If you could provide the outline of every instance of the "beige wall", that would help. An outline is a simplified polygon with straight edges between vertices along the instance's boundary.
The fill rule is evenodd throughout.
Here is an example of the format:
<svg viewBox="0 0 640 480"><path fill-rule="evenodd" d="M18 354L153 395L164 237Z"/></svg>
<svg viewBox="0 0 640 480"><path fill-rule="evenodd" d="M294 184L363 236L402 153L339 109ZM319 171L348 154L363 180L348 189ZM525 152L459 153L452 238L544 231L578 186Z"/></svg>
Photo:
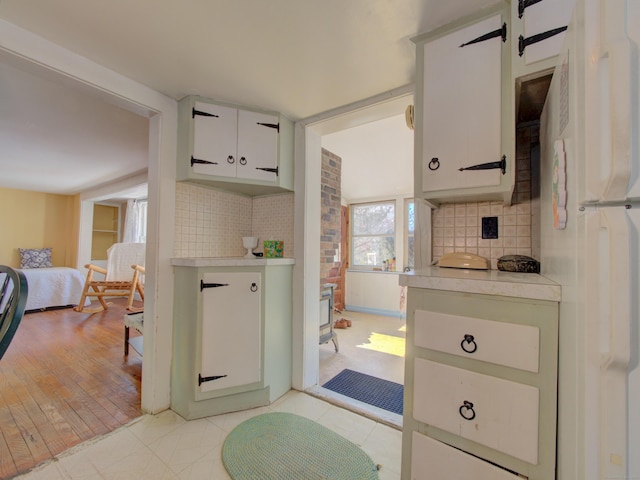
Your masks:
<svg viewBox="0 0 640 480"><path fill-rule="evenodd" d="M16 267L20 267L20 258L17 248L52 248L52 260L53 266L61 266L76 267L78 234L79 230L79 197L0 188L0 264Z"/></svg>

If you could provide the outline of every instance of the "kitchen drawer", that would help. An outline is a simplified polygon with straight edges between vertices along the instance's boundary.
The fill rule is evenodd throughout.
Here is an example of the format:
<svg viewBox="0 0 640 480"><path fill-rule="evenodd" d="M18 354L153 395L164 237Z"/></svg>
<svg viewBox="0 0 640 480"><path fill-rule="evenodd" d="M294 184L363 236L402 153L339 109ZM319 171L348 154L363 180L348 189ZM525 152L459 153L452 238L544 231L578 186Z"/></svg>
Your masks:
<svg viewBox="0 0 640 480"><path fill-rule="evenodd" d="M465 438L533 464L538 462L538 433L539 395L538 388L481 374L418 358L414 363L414 406L413 415L416 420Z"/></svg>
<svg viewBox="0 0 640 480"><path fill-rule="evenodd" d="M531 326L509 323L422 310L415 310L415 330L414 345L438 351L537 373L539 369L539 359L540 337L539 328Z"/></svg>
<svg viewBox="0 0 640 480"><path fill-rule="evenodd" d="M508 471L495 466L478 458L414 431L412 435L411 480L434 480L457 479L490 480L516 480L518 477Z"/></svg>

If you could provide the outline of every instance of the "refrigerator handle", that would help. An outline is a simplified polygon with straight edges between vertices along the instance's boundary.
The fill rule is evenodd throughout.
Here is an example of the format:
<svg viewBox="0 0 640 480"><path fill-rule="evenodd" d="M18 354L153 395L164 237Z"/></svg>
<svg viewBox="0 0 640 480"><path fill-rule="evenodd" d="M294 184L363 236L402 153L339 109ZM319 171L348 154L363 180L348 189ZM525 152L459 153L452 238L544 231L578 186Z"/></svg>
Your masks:
<svg viewBox="0 0 640 480"><path fill-rule="evenodd" d="M603 2L605 8L604 17L604 42L600 65L605 71L601 72L602 100L608 104L603 106L603 112L608 112L609 118L604 120L610 139L609 151L610 159L610 171L602 193L602 201L623 201L629 196L628 192L632 169L631 147L634 118L632 111L632 101L638 95L634 90L637 86L633 79L633 46L624 28L619 27L625 24L623 2Z"/></svg>
<svg viewBox="0 0 640 480"><path fill-rule="evenodd" d="M593 258L594 261L602 260L601 269L598 273L604 281L607 292L601 292L600 297L608 300L605 311L595 312L596 319L601 325L593 325L592 335L600 336L601 344L598 417L601 428L600 436L601 446L600 454L601 478L627 478L628 452L627 440L628 422L628 373L631 357L631 322L632 280L630 268L630 233L624 206L598 209L599 227L604 230L605 237L600 237L604 248L588 249L590 255L601 254L601 259Z"/></svg>
<svg viewBox="0 0 640 480"><path fill-rule="evenodd" d="M627 216L623 207L599 208L600 226L606 230L608 237L608 248L609 256L605 271L601 271L600 275L608 277L608 295L609 303L607 315L608 333L608 340L601 357L601 369L606 370L619 370L627 373L630 362L631 353L630 344L630 327L632 292L632 281L630 269L630 254L629 237L630 233L627 223Z"/></svg>

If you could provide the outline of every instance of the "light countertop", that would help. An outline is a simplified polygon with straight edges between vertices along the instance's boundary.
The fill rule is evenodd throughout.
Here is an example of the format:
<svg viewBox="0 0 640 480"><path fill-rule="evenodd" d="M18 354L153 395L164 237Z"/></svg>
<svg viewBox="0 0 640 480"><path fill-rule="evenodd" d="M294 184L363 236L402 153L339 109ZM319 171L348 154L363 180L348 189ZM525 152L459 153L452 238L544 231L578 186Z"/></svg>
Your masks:
<svg viewBox="0 0 640 480"><path fill-rule="evenodd" d="M274 258L258 257L247 259L243 257L185 257L183 258L172 258L171 263L173 266L192 267L226 267L261 266L284 265L293 265L295 262L293 258Z"/></svg>
<svg viewBox="0 0 640 480"><path fill-rule="evenodd" d="M561 286L540 274L507 272L496 270L479 270L459 269L431 266L414 272L404 273L399 276L399 282L401 286L461 292L525 298L540 300L561 301Z"/></svg>

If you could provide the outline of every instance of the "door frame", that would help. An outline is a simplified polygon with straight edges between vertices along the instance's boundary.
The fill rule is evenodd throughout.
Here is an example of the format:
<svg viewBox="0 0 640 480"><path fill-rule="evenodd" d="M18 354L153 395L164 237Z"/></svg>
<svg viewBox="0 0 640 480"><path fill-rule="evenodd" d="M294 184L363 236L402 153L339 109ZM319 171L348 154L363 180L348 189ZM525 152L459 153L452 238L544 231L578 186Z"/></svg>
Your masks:
<svg viewBox="0 0 640 480"><path fill-rule="evenodd" d="M174 215L162 215L158 212L173 212L175 208L175 199L177 131L177 102L164 95L4 20L0 20L0 61L40 76L54 80L96 96L105 101L149 119L149 136L148 189L149 204L145 291L145 316L152 321L145 322L142 385L142 408L144 412L156 413L170 408L170 378L171 354L172 329L173 295L173 273L170 260L173 255Z"/></svg>
<svg viewBox="0 0 640 480"><path fill-rule="evenodd" d="M304 390L319 384L319 344L318 340L320 308L320 209L321 136L373 121L393 116L405 111L408 99L412 104L415 88L414 83L295 122L295 163L294 250L295 264L293 272L294 283L293 296L293 360L292 387L298 390Z"/></svg>

